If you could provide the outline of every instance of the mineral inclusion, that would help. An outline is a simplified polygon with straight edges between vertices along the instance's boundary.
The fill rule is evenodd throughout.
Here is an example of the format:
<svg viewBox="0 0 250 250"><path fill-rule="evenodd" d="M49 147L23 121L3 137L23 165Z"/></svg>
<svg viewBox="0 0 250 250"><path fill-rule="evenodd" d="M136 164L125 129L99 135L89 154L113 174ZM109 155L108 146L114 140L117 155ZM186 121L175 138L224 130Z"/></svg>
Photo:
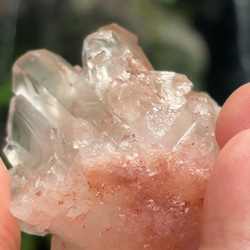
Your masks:
<svg viewBox="0 0 250 250"><path fill-rule="evenodd" d="M15 95L12 99L9 112L7 144L4 151L12 167L10 171L12 182L11 190L12 194L10 209L20 223L22 231L39 235L52 234L51 249L92 250L188 249L192 241L199 232L201 214L205 188L219 150L215 140L214 127L219 108L215 102L205 93L196 93L192 90L192 83L183 75L172 72L155 72L137 42L137 37L117 25L112 24L104 27L87 37L84 43L82 58L83 67L74 67L59 56L46 50L31 51L17 60L13 67L13 91Z"/></svg>

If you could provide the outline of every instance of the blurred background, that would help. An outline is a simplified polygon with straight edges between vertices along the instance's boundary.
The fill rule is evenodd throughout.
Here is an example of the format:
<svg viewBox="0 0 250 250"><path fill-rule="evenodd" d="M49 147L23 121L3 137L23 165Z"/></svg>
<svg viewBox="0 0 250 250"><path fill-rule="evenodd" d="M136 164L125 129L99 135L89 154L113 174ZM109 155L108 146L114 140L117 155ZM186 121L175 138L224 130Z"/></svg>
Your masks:
<svg viewBox="0 0 250 250"><path fill-rule="evenodd" d="M61 55L73 65L81 65L81 51L83 39L89 34L95 31L100 27L114 22L126 28L138 36L140 45L156 70L175 71L186 75L194 84L195 90L206 91L221 105L232 92L241 85L250 81L250 0L244 0L125 0L0 0L0 136L1 158L4 144L5 132L9 101L12 95L11 88L11 71L14 61L21 55L30 50L45 48ZM22 245L22 250L42 250L49 249L49 237L41 238L23 234Z"/></svg>

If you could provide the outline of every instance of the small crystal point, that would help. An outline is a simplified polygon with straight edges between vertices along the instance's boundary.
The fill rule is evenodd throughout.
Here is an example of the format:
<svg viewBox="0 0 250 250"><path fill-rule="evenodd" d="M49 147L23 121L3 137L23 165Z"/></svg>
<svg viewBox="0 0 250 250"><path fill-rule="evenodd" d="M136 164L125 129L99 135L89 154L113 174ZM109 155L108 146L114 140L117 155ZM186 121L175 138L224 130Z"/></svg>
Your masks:
<svg viewBox="0 0 250 250"><path fill-rule="evenodd" d="M219 150L214 135L214 128L219 109L216 103L205 93L196 93L191 90L193 85L186 76L172 72L155 72L150 63L137 43L137 37L117 25L113 24L100 29L86 38L83 50L83 68L72 66L59 56L46 50L31 51L18 59L13 68L13 90L15 94L11 102L9 115L7 144L4 151L13 167L10 171L12 179L12 196L10 208L12 212L19 220L22 231L39 235L52 234L52 250L67 249L75 250L120 249L126 250L147 249L184 249L199 232L205 188Z"/></svg>

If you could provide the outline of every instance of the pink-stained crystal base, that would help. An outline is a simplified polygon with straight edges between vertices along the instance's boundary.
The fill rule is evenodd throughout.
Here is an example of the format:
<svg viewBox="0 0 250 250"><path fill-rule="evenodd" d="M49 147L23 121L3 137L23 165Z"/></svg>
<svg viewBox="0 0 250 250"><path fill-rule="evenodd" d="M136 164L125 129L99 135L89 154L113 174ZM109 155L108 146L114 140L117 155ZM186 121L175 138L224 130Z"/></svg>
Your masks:
<svg viewBox="0 0 250 250"><path fill-rule="evenodd" d="M155 71L138 45L136 37L126 30L113 24L102 28L85 39L82 58L83 66L73 67L59 56L46 50L31 51L18 59L13 68L13 90L15 94L11 102L9 115L7 144L4 151L12 167L10 171L12 179L12 196L10 208L15 217L17 217L24 232L40 235L52 234L51 250L88 250L189 249L199 233L201 215L206 184L212 170L214 162L219 151L214 134L214 128L219 108L209 95L192 91L192 83L183 75L172 72Z"/></svg>

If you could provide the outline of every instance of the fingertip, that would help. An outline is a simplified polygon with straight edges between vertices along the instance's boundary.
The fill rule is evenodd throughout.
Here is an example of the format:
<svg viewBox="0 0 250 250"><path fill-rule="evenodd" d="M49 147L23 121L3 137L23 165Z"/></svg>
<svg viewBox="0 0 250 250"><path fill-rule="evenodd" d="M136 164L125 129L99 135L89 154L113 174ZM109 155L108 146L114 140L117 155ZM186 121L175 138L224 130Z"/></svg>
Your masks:
<svg viewBox="0 0 250 250"><path fill-rule="evenodd" d="M250 130L245 130L234 137L223 147L216 161L215 166L207 187L204 204L203 215L203 222L202 226L200 250L211 249L250 249L250 237L249 233L250 227L250 198L249 194L250 186L250 156L249 152L250 138Z"/></svg>
<svg viewBox="0 0 250 250"><path fill-rule="evenodd" d="M1 206L6 205L8 206L10 199L10 177L8 171L3 162L1 158L0 159L0 192Z"/></svg>
<svg viewBox="0 0 250 250"><path fill-rule="evenodd" d="M216 125L215 132L218 144L222 148L233 136L242 131L250 128L250 83L246 83L248 84L243 85L234 92L227 100L223 106L219 114Z"/></svg>
<svg viewBox="0 0 250 250"><path fill-rule="evenodd" d="M10 177L8 171L3 162L1 158L0 159L0 249L12 250L16 250L20 249L21 239L20 231L18 223L16 219L11 213L9 209L10 199Z"/></svg>

